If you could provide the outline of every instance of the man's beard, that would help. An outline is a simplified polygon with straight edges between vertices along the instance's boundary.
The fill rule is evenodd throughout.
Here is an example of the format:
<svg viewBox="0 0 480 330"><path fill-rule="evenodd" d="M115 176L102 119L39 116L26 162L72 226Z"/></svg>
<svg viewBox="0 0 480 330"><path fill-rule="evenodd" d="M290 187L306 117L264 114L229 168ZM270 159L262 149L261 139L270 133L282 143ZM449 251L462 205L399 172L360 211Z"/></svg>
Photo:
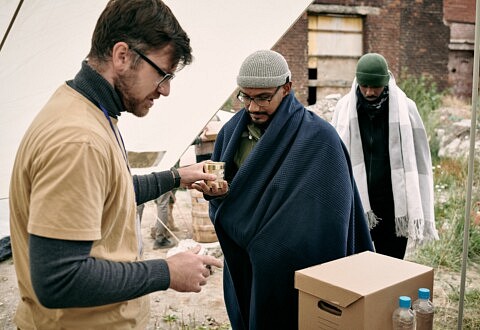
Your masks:
<svg viewBox="0 0 480 330"><path fill-rule="evenodd" d="M387 85L379 96L373 99L368 98L368 99L362 94L359 87L357 89L356 93L359 101L364 107L373 111L381 109L384 103L387 102L388 105L389 89Z"/></svg>
<svg viewBox="0 0 480 330"><path fill-rule="evenodd" d="M121 75L114 81L114 85L115 89L121 97L125 112L129 112L138 117L143 117L147 115L150 109L142 105L142 101L135 97L132 92L135 83L136 77L131 70L127 74Z"/></svg>
<svg viewBox="0 0 480 330"><path fill-rule="evenodd" d="M264 129L266 129L269 125L273 117L273 116L276 112L272 113L274 114L269 114L265 112L258 112L252 113L247 109L246 108L247 113L251 116L250 117L251 122L255 124L255 125ZM254 120L256 119L252 118L252 115L262 115L267 117L268 118L264 121Z"/></svg>

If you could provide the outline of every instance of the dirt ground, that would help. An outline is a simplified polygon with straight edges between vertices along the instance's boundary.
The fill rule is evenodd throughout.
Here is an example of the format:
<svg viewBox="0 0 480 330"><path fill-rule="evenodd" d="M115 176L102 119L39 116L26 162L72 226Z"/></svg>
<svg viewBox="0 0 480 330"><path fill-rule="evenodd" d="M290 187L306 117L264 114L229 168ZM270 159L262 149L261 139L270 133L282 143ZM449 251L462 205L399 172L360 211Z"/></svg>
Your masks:
<svg viewBox="0 0 480 330"><path fill-rule="evenodd" d="M180 293L170 290L150 294L151 300L151 317L147 330L155 330L164 329L173 330L180 329L185 330L202 329L206 330L221 329L229 329L229 323L223 298L223 274L222 269L216 269L200 293ZM12 330L16 328L12 321L17 303L19 299L15 272L12 259L0 262L0 330ZM449 316L435 316L441 322L456 316L458 303L450 299L452 288L459 286L460 275L443 269L435 269L434 291L433 296L436 305L451 309ZM176 194L177 201L174 205L173 214L176 226L180 229L172 233L182 242L188 242L193 236L191 195L189 191L179 190ZM163 258L171 251L167 249L159 250L153 250L153 240L150 235L150 229L154 224L156 216L156 205L152 202L148 202L145 207L142 224L142 232L146 259ZM480 281L480 273L478 268L467 271L467 289L478 288ZM218 243L201 244L208 250L213 250L216 246L221 254Z"/></svg>
<svg viewBox="0 0 480 330"><path fill-rule="evenodd" d="M151 313L150 322L147 330L168 329L194 329L199 328L203 325L207 329L228 329L228 320L223 297L223 274L222 269L215 269L200 293L179 293L172 290L162 291L150 294L151 300ZM0 262L0 329L5 330L17 329L12 321L19 298L15 272L12 259ZM176 194L177 199L173 209L175 224L180 229L172 233L181 240L193 239L191 207L191 199L189 191L179 190ZM165 249L153 250L153 240L150 235L150 228L154 225L156 217L156 205L152 202L148 202L144 210L142 224L145 259L164 258L169 250ZM216 247L219 243L201 243L210 250Z"/></svg>

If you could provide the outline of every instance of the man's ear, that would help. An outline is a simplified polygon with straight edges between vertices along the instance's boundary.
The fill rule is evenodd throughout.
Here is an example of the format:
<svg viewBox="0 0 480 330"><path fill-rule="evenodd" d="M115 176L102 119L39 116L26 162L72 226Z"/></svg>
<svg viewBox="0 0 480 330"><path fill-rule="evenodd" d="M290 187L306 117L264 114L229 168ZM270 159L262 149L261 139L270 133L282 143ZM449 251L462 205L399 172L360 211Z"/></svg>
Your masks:
<svg viewBox="0 0 480 330"><path fill-rule="evenodd" d="M292 82L289 82L285 84L283 90L284 88L285 94L286 95L288 95L290 93L292 86Z"/></svg>
<svg viewBox="0 0 480 330"><path fill-rule="evenodd" d="M119 70L122 72L130 68L131 60L131 52L129 46L124 42L118 42L113 46L112 51L112 63L115 70Z"/></svg>

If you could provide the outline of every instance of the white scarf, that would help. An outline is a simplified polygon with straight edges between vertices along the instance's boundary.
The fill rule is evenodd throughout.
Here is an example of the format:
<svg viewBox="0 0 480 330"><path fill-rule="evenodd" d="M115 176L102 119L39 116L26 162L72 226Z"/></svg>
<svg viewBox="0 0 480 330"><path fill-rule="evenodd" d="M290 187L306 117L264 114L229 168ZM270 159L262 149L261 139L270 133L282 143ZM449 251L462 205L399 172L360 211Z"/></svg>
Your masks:
<svg viewBox="0 0 480 330"><path fill-rule="evenodd" d="M432 239L438 239L438 234L435 227L433 193L433 176L429 145L423 123L414 102L408 98L402 90L397 87L394 77L390 73L389 88L389 149L394 205L396 232L397 236L407 237L417 244ZM372 211L369 200L365 165L357 113L356 80L354 80L351 91L337 103L332 121L350 154L355 179L370 227L373 228L379 220Z"/></svg>

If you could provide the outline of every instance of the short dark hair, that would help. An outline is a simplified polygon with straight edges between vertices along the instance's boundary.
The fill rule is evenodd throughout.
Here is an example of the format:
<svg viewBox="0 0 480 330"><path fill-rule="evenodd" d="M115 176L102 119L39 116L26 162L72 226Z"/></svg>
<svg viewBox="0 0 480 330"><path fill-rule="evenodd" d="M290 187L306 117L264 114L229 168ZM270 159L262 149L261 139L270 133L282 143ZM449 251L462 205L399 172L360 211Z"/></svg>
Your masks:
<svg viewBox="0 0 480 330"><path fill-rule="evenodd" d="M169 7L160 0L110 0L98 20L93 33L91 48L88 56L103 61L107 61L111 56L113 46L118 42L124 41L129 45L134 48L147 52L161 49L169 45L172 47L172 60L175 65L182 66L190 64L192 59L190 40L187 34L182 28Z"/></svg>

